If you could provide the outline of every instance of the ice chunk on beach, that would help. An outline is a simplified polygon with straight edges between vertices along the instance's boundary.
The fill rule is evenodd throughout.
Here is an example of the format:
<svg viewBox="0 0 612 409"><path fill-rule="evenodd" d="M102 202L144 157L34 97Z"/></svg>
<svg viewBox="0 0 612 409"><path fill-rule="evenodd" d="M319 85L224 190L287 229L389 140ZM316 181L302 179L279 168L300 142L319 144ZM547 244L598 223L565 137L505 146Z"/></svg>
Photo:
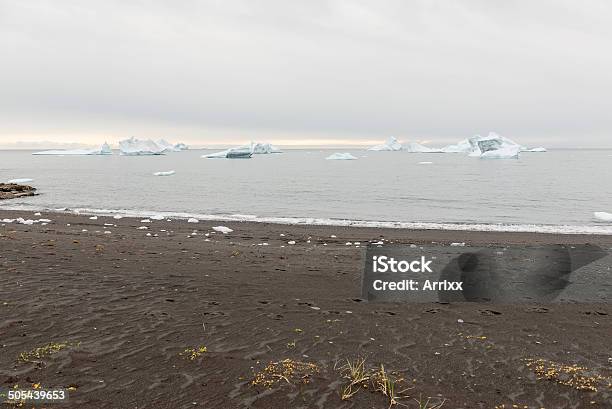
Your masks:
<svg viewBox="0 0 612 409"><path fill-rule="evenodd" d="M612 213L602 212L594 212L594 217L599 220L603 221L612 222Z"/></svg>
<svg viewBox="0 0 612 409"><path fill-rule="evenodd" d="M225 234L232 232L233 232L233 230L225 226L216 226L212 227L213 230Z"/></svg>
<svg viewBox="0 0 612 409"><path fill-rule="evenodd" d="M396 138L391 136L382 144L373 146L367 150L374 151L401 151L403 147L402 146L397 140Z"/></svg>
<svg viewBox="0 0 612 409"><path fill-rule="evenodd" d="M278 153L282 153L282 151L278 148L270 143L264 142L255 142L257 143L252 142L252 150L253 154L265 154Z"/></svg>
<svg viewBox="0 0 612 409"><path fill-rule="evenodd" d="M126 156L153 155L159 155L165 153L165 148L160 146L154 141L149 139L145 140L140 140L133 137L119 142L120 154Z"/></svg>
<svg viewBox="0 0 612 409"><path fill-rule="evenodd" d="M167 176L174 175L175 173L174 169L169 171L162 171L154 172L153 175L156 176Z"/></svg>
<svg viewBox="0 0 612 409"><path fill-rule="evenodd" d="M63 150L49 150L37 152L32 153L32 155L112 155L112 151L109 145L105 142L97 149L85 149Z"/></svg>
<svg viewBox="0 0 612 409"><path fill-rule="evenodd" d="M403 150L412 153L443 153L442 149L430 148L415 142L411 142L404 145L403 146Z"/></svg>
<svg viewBox="0 0 612 409"><path fill-rule="evenodd" d="M20 184L27 183L35 181L34 180L30 178L19 178L15 179L12 179L7 181L6 183L13 184Z"/></svg>
<svg viewBox="0 0 612 409"><path fill-rule="evenodd" d="M335 153L325 158L328 160L356 160L357 158L351 154L349 153Z"/></svg>

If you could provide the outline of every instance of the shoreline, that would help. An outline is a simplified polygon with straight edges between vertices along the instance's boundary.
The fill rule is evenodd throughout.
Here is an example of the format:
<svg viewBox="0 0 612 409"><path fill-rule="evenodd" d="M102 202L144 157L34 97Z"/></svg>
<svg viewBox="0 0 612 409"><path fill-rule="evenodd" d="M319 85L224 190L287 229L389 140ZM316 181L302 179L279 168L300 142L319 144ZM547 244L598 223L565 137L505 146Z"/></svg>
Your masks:
<svg viewBox="0 0 612 409"><path fill-rule="evenodd" d="M19 213L38 212L51 214L111 217L116 215L127 218L144 218L158 215L167 218L182 220L193 218L206 222L244 222L293 226L342 227L415 231L442 231L540 234L612 236L612 224L603 222L596 225L554 225L482 223L451 223L417 222L379 221L302 217L262 217L254 215L236 214L223 215L160 211L141 210L137 211L122 209L62 208L52 209L40 206L18 205L13 206L5 203L0 203L0 212L12 212Z"/></svg>
<svg viewBox="0 0 612 409"><path fill-rule="evenodd" d="M0 328L3 340L0 350L0 386L26 388L38 383L44 388L70 388L70 401L65 404L53 404L59 408L179 408L208 407L268 409L293 407L346 408L388 408L389 398L372 388L363 388L349 398L341 398L347 379L346 365L364 360L369 372L383 366L406 396L398 402L415 408L415 399L426 397L446 402L441 408L576 407L604 407L612 396L609 342L612 331L612 306L605 302L502 304L458 302L386 303L365 301L360 290L365 245L370 242L449 245L454 242L478 245L594 244L611 249L612 236L384 229L375 228L272 224L248 222L173 221L77 215L0 210L0 218L46 219L32 224L0 223ZM590 387L582 389L564 381L576 371L576 364ZM546 380L537 373L552 367L561 376ZM212 230L220 224L234 230L226 234ZM276 371L288 379L265 377Z"/></svg>

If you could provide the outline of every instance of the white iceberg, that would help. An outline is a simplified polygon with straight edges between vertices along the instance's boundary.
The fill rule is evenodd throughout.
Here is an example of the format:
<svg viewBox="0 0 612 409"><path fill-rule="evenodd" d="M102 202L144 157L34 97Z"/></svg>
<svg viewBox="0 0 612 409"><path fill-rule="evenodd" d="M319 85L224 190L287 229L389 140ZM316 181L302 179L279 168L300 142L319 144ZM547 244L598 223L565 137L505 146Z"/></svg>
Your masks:
<svg viewBox="0 0 612 409"><path fill-rule="evenodd" d="M140 140L133 137L119 142L120 154L126 156L153 155L160 155L165 152L165 148L160 146L155 142L149 139L145 140Z"/></svg>
<svg viewBox="0 0 612 409"><path fill-rule="evenodd" d="M501 148L487 151L479 155L480 158L485 159L518 159L520 151L521 151L519 146L506 146Z"/></svg>
<svg viewBox="0 0 612 409"><path fill-rule="evenodd" d="M176 174L174 170L169 170L171 171L164 171L154 172L153 175L156 176L168 176Z"/></svg>
<svg viewBox="0 0 612 409"><path fill-rule="evenodd" d="M325 158L328 160L356 160L357 158L351 154L349 153L335 153Z"/></svg>
<svg viewBox="0 0 612 409"><path fill-rule="evenodd" d="M251 145L253 154L265 154L278 153L282 153L282 151L277 147L269 143L265 142L258 142L256 143L252 142Z"/></svg>
<svg viewBox="0 0 612 409"><path fill-rule="evenodd" d="M176 151L175 146L175 145L170 143L164 139L160 139L154 142L164 151L162 152L172 152Z"/></svg>
<svg viewBox="0 0 612 409"><path fill-rule="evenodd" d="M415 142L410 142L412 143L404 144L403 146L403 150L412 153L443 153L442 149L430 148Z"/></svg>
<svg viewBox="0 0 612 409"><path fill-rule="evenodd" d="M612 222L612 213L602 212L594 212L594 217L599 220L608 222Z"/></svg>
<svg viewBox="0 0 612 409"><path fill-rule="evenodd" d="M442 152L447 153L468 153L472 152L472 146L469 141L468 139L465 139L460 141L456 144L446 146L441 149Z"/></svg>
<svg viewBox="0 0 612 409"><path fill-rule="evenodd" d="M218 158L239 159L243 159L250 158L253 154L252 145L246 145L235 148L231 148L224 151L219 152L205 155L202 155L203 158Z"/></svg>
<svg viewBox="0 0 612 409"><path fill-rule="evenodd" d="M520 151L522 151L528 148L518 144L510 139L497 134L494 132L490 132L488 136L485 137L478 135L465 139L453 145L449 145L441 149L442 152L449 153L467 153L472 155L470 156L479 156L487 150L491 150L508 147L518 147Z"/></svg>
<svg viewBox="0 0 612 409"><path fill-rule="evenodd" d="M27 183L35 181L34 180L30 178L15 178L17 179L12 179L7 181L6 183L13 184L20 184Z"/></svg>
<svg viewBox="0 0 612 409"><path fill-rule="evenodd" d="M179 151L188 150L189 148L189 146L183 143L180 142L174 145L174 149L175 151Z"/></svg>
<svg viewBox="0 0 612 409"><path fill-rule="evenodd" d="M105 142L97 149L89 149L59 150L49 150L37 152L32 153L32 155L112 155L112 151L109 145Z"/></svg>
<svg viewBox="0 0 612 409"><path fill-rule="evenodd" d="M367 150L374 151L400 151L402 150L402 146L397 140L395 137L390 137L382 144L373 146Z"/></svg>

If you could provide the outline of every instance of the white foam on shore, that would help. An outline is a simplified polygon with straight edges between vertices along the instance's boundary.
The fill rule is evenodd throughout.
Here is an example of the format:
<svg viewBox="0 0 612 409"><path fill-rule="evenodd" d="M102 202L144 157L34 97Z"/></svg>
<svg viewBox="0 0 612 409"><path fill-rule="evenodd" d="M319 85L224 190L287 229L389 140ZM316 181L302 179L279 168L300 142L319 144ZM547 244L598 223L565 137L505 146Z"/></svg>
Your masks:
<svg viewBox="0 0 612 409"><path fill-rule="evenodd" d="M236 214L201 214L181 212L165 212L146 210L78 208L60 208L52 209L23 204L19 205L1 204L0 210L42 211L47 212L89 216L103 216L112 217L117 216L139 218L148 217L152 214L162 215L166 218L181 219L196 219L200 221L224 221L270 223L285 225L303 225L349 227L384 228L415 230L443 230L466 231L506 232L542 233L553 234L579 234L612 235L612 225L561 225L527 224L445 223L423 222L377 221L342 219L301 217L271 217Z"/></svg>

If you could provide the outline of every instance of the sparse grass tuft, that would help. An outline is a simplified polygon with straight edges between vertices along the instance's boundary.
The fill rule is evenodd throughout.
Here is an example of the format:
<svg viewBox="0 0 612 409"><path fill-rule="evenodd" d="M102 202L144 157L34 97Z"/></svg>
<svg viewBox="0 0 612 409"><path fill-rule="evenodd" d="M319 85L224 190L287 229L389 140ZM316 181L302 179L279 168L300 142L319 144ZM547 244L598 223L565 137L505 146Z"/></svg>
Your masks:
<svg viewBox="0 0 612 409"><path fill-rule="evenodd" d="M419 399L414 398L418 405L418 409L441 409L444 404L446 400L445 399L428 397L426 399L419 395Z"/></svg>
<svg viewBox="0 0 612 409"><path fill-rule="evenodd" d="M277 384L284 381L291 385L298 384L306 384L310 383L312 376L320 372L319 368L316 364L312 363L297 361L290 359L286 359L279 362L271 362L262 370L256 373L250 384L254 386L263 386L267 388L272 388Z"/></svg>
<svg viewBox="0 0 612 409"><path fill-rule="evenodd" d="M41 347L38 347L30 351L26 351L19 354L18 359L19 361L32 363L37 362L66 348L71 347L78 347L81 343L72 343L67 341L60 343L52 342L48 344Z"/></svg>
<svg viewBox="0 0 612 409"><path fill-rule="evenodd" d="M370 385L373 391L381 393L389 399L389 407L400 404L400 399L408 398L402 394L409 388L402 390L398 390L398 385L405 381L403 378L397 378L394 374L387 372L382 364L377 369L367 369L365 358L358 358L352 361L348 359L346 364L339 368L343 377L349 382L343 387L341 395L342 400L346 400L351 398L362 389L367 389Z"/></svg>
<svg viewBox="0 0 612 409"><path fill-rule="evenodd" d="M207 352L207 347L202 345L199 346L186 348L183 352L182 352L178 354L188 360L193 361L201 356L205 353Z"/></svg>
<svg viewBox="0 0 612 409"><path fill-rule="evenodd" d="M365 358L358 358L354 361L347 360L347 363L339 369L344 373L343 377L347 379L350 382L342 389L342 400L347 400L357 393L362 388L366 388L370 377L365 368Z"/></svg>

